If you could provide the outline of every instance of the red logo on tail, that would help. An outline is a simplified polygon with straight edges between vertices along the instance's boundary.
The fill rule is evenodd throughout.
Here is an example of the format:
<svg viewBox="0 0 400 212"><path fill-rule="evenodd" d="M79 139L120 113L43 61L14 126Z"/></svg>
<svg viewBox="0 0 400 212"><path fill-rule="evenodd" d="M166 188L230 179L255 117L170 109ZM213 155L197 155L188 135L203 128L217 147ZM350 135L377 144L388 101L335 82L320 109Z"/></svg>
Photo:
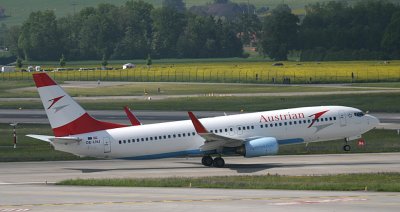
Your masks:
<svg viewBox="0 0 400 212"><path fill-rule="evenodd" d="M46 109L49 109L57 102L66 95L62 95L64 96L60 96L53 99L48 100L49 102L52 101L51 105Z"/></svg>

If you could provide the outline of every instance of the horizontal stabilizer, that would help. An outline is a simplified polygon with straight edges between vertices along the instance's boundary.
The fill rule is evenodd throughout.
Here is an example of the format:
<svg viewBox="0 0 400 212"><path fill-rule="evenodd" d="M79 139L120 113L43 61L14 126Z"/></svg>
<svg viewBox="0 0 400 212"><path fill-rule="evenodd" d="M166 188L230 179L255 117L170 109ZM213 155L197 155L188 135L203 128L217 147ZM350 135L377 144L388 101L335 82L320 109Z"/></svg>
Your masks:
<svg viewBox="0 0 400 212"><path fill-rule="evenodd" d="M44 141L51 143L51 140L49 140L55 137L53 136L41 135L37 135L29 134L25 136L30 137L32 138Z"/></svg>
<svg viewBox="0 0 400 212"><path fill-rule="evenodd" d="M26 135L26 136L40 140L45 141L50 143L65 144L70 144L80 142L82 139L75 137L58 137L42 135L36 135L28 134L30 135Z"/></svg>

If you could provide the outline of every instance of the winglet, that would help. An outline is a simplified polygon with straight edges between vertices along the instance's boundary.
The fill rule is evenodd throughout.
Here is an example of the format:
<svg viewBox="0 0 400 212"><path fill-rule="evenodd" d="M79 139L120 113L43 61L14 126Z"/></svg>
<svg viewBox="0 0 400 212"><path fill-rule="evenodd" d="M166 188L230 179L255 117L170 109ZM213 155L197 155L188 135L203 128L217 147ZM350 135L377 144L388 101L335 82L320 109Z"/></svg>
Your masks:
<svg viewBox="0 0 400 212"><path fill-rule="evenodd" d="M189 116L195 128L196 132L200 134L201 133L208 133L208 131L206 129L197 118L191 111L188 111Z"/></svg>
<svg viewBox="0 0 400 212"><path fill-rule="evenodd" d="M129 119L133 127L134 126L142 125L142 124L130 110L127 106L124 106L124 108L125 112Z"/></svg>

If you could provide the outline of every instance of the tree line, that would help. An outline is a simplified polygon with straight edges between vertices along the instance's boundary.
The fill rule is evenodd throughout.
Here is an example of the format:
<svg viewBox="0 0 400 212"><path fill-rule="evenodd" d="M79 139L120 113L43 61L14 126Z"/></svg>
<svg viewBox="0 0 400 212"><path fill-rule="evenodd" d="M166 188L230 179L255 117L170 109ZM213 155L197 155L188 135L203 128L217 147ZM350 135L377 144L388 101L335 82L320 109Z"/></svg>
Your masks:
<svg viewBox="0 0 400 212"><path fill-rule="evenodd" d="M96 7L86 7L78 13L57 19L53 11L44 11L32 12L27 20L20 27L16 26L7 29L7 42L10 50L13 54L28 60L58 60L62 54L69 60L83 60L100 59L104 57L108 59L146 59L150 54L152 58L193 58L216 57L239 57L243 55L242 43L236 35L232 22L209 16L201 16L178 10L167 5L156 9L150 4L143 1L129 1L121 7L109 4L101 4Z"/></svg>
<svg viewBox="0 0 400 212"><path fill-rule="evenodd" d="M298 50L301 52L300 61L310 60L314 61L327 60L359 60L382 59L400 59L400 6L383 0L364 0L352 5L348 5L343 1L313 4L306 6L306 14L303 20L292 14L287 5L281 5L274 9L264 20L261 32L262 36L260 45L262 52L277 60L283 60L287 59L287 53L292 50Z"/></svg>
<svg viewBox="0 0 400 212"><path fill-rule="evenodd" d="M131 59L160 58L193 58L238 57L246 56L243 52L243 45L255 46L258 52L275 60L287 60L289 52L299 53L301 60L357 60L380 59L400 59L400 6L385 0L363 0L350 6L343 1L311 4L305 7L306 14L302 16L294 15L288 5L283 4L270 11L266 8L257 11L253 5L237 5L227 0L216 0L205 7L194 7L186 9L183 0L164 0L161 8L155 8L149 3L131 0L119 7L109 4L101 4L96 7L88 7L73 15L57 18L53 11L40 11L31 13L22 26L1 27L0 36L7 42L7 47L13 55L29 60L58 60L63 54L67 60ZM207 8L223 8L224 3L235 12L226 17L215 16L205 12Z"/></svg>

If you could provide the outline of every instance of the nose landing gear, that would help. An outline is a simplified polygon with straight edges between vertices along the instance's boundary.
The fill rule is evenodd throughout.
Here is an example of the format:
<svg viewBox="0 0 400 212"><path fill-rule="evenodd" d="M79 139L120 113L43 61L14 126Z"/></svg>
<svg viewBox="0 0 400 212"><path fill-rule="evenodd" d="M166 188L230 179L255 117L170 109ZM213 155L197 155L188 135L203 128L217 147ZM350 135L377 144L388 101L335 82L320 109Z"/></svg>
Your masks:
<svg viewBox="0 0 400 212"><path fill-rule="evenodd" d="M214 160L211 156L207 155L208 156L203 156L202 160L202 164L205 166L210 166L208 167L213 166L219 168L220 168L224 167L225 163L224 159L221 157L220 156L215 158Z"/></svg>

